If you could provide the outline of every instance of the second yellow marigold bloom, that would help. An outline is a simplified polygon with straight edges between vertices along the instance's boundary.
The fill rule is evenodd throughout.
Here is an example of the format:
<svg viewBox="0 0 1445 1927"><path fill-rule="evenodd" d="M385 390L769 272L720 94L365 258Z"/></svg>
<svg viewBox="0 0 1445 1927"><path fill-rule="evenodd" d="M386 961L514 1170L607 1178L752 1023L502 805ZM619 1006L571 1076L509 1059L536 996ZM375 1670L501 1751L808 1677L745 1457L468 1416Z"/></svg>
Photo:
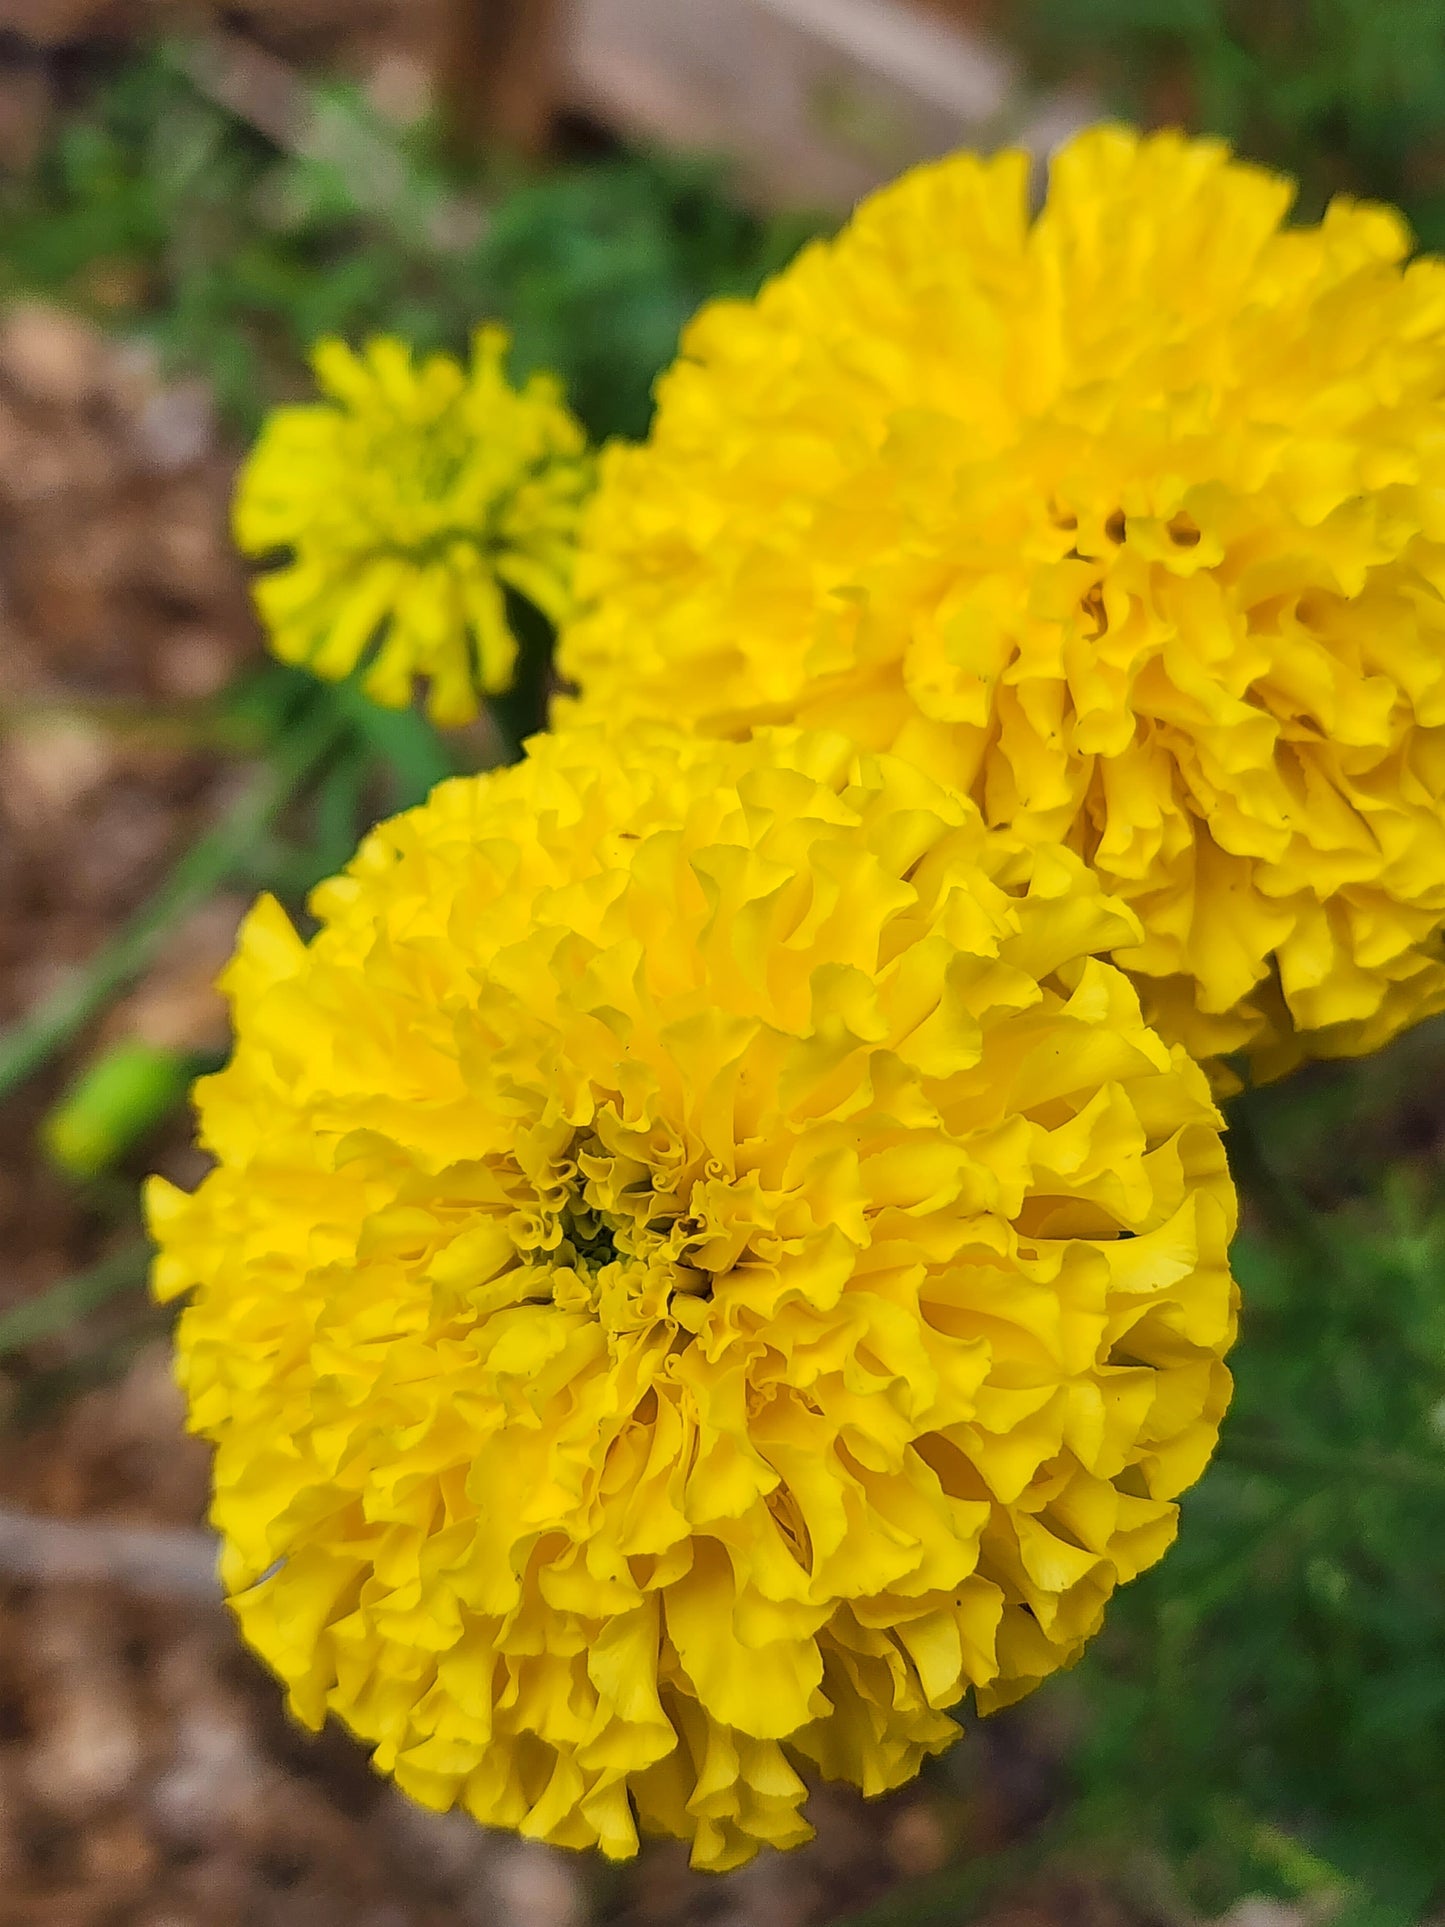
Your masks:
<svg viewBox="0 0 1445 1927"><path fill-rule="evenodd" d="M272 901L257 906L227 977L239 1039L230 1068L198 1087L203 1141L218 1163L191 1198L157 1182L150 1196L160 1294L190 1293L178 1343L193 1428L216 1442L214 1517L234 1611L308 1725L336 1711L415 1798L565 1845L632 1854L640 1829L690 1840L695 1864L718 1869L806 1837L804 1771L883 1791L956 1736L959 1699L997 1706L1078 1656L1116 1586L1159 1558L1175 1532L1175 1497L1205 1465L1228 1394L1233 1196L1204 1073L1144 1025L1128 978L1090 953L1138 934L1073 856L991 837L972 806L911 767L832 737L772 732L741 746L639 728L614 745L598 731L536 741L522 766L441 786L425 806L382 827L312 903L322 928L307 945Z"/></svg>
<svg viewBox="0 0 1445 1927"><path fill-rule="evenodd" d="M440 724L462 724L477 714L478 692L502 693L511 686L517 647L505 606L509 588L556 622L568 612L577 523L593 477L585 437L551 376L533 375L518 392L502 371L508 339L500 329L479 330L469 370L443 354L416 364L404 343L381 337L357 354L338 341L322 341L312 356L324 401L273 412L241 476L234 511L235 534L242 551L261 559L280 553L286 564L257 580L256 601L276 655L328 678L342 678L371 654L364 685L367 695L388 706L406 706L417 675L429 678L428 712Z"/></svg>
<svg viewBox="0 0 1445 1927"><path fill-rule="evenodd" d="M1305 1056L1363 1052L1445 1002L1445 264L1408 256L1410 235L1392 210L1337 201L1319 226L1286 229L1292 184L1232 159L1220 144L1098 128L1056 157L1042 214L1030 221L1025 156L957 157L920 169L866 203L838 241L810 248L753 303L716 304L689 329L647 445L609 452L578 565L579 614L560 655L586 718L655 716L723 735L783 719L839 727L867 745L893 748L974 795L988 818L1033 839L1066 839L1139 914L1144 933L1114 952L1142 986L1147 1014L1202 1058L1243 1050L1266 1075Z"/></svg>

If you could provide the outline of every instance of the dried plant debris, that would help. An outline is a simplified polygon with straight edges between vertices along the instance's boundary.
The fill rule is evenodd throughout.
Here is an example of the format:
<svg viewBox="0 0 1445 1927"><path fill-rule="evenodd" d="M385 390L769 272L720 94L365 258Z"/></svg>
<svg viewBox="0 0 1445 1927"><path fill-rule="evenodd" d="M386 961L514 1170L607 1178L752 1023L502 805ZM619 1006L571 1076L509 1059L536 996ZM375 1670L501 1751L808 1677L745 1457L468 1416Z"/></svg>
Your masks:
<svg viewBox="0 0 1445 1927"><path fill-rule="evenodd" d="M119 41L136 35L201 30L223 23L237 26L298 55L323 54L334 60L354 50L421 42L434 30L439 0L242 0L229 6L218 0L6 0L0 7L0 28L35 50L59 49L94 40Z"/></svg>

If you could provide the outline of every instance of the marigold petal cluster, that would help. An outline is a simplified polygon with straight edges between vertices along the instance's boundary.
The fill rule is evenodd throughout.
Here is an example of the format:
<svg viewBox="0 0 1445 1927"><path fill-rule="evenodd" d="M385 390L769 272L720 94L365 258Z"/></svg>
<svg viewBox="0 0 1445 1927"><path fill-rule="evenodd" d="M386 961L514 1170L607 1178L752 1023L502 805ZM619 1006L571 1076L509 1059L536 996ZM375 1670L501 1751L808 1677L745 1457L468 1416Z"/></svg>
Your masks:
<svg viewBox="0 0 1445 1927"><path fill-rule="evenodd" d="M1419 257L1394 211L1338 199L1318 226L1285 227L1293 184L1231 158L1222 144L1104 127L1083 134L1055 158L1043 212L1030 220L1025 156L957 156L919 169L866 203L837 242L812 246L752 303L717 303L691 325L646 446L610 451L587 525L561 667L582 694L559 718L664 716L681 726L734 735L765 721L837 727L965 787L992 822L1071 844L1138 913L1144 930L1114 953L1139 981L1149 1017L1202 1058L1242 1051L1267 1076L1306 1056L1364 1052L1445 1002L1445 263Z"/></svg>
<svg viewBox="0 0 1445 1927"><path fill-rule="evenodd" d="M970 1689L987 1710L1076 1658L1116 1586L1159 1557L1175 1533L1175 1497L1204 1467L1226 1401L1236 1299L1226 1260L1235 1204L1205 1074L1144 1024L1129 978L1091 953L1138 933L1076 858L988 833L974 806L909 765L826 734L768 731L741 745L640 727L616 743L591 730L536 741L522 766L442 785L425 806L383 825L311 903L321 928L308 944L268 899L252 913L226 978L238 1039L229 1068L198 1086L203 1142L217 1163L192 1196L156 1180L149 1195L161 1296L190 1294L177 1339L192 1428L216 1443L214 1514L233 1609L307 1725L338 1713L413 1798L553 1842L629 1856L641 1831L683 1837L706 1869L805 1838L805 1773L892 1788L959 1732L950 1711Z"/></svg>
<svg viewBox="0 0 1445 1927"><path fill-rule="evenodd" d="M567 614L578 521L594 475L584 432L564 404L555 378L535 373L516 391L503 372L508 338L499 328L478 331L469 368L442 354L417 363L400 340L377 338L358 354L334 339L318 344L312 359L324 401L273 412L240 478L234 511L236 541L253 558L286 560L255 584L256 602L276 654L330 679L343 678L367 658L366 695L393 708L410 703L415 677L429 678L428 710L438 724L463 724L478 713L477 691L500 694L511 686L518 645L506 610L509 591L534 605L555 624Z"/></svg>

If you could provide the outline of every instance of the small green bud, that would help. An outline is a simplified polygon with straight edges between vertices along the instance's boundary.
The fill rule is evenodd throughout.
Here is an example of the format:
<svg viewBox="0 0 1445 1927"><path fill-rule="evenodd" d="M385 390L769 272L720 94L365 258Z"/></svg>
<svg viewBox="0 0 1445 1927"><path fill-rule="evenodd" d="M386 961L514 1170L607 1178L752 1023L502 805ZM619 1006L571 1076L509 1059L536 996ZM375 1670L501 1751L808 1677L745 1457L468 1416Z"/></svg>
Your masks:
<svg viewBox="0 0 1445 1927"><path fill-rule="evenodd" d="M51 1164L71 1178L88 1179L108 1170L181 1102L194 1071L194 1055L130 1039L114 1045L84 1068L40 1125L40 1141Z"/></svg>

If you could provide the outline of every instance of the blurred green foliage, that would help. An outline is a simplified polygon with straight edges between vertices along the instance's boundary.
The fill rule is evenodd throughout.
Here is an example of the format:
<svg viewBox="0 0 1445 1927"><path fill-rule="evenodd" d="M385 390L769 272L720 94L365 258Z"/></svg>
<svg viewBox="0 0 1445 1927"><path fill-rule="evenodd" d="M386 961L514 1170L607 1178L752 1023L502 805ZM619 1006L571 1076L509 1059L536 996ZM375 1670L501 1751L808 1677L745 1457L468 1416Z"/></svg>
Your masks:
<svg viewBox="0 0 1445 1927"><path fill-rule="evenodd" d="M0 293L51 292L105 320L150 334L170 363L207 373L233 421L249 432L276 396L304 391L300 362L316 337L394 331L421 348L461 346L478 319L497 316L514 328L517 370L553 366L594 436L645 431L653 378L672 356L681 324L712 294L750 293L816 225L805 218L763 219L728 199L724 168L704 158L622 154L560 165L535 177L452 179L441 166L432 129L400 134L379 121L356 90L333 85L314 90L314 105L344 117L394 153L401 186L385 216L363 204L345 167L279 150L196 89L177 53L161 48L123 65L73 103L33 175L0 183ZM477 236L438 243L435 216L459 190L478 205Z"/></svg>
<svg viewBox="0 0 1445 1927"><path fill-rule="evenodd" d="M1340 1924L1417 1922L1445 1904L1445 1208L1438 1171L1445 1126L1445 1038L1438 1023L1362 1065L1319 1067L1236 1103L1230 1149L1247 1207L1235 1262L1244 1297L1234 1400L1219 1460L1184 1504L1181 1537L1166 1561L1124 1592L1076 1678L1089 1708L1074 1766L1081 1800L1099 1829L1159 1846L1193 1905L1219 1912L1250 1891L1330 1901ZM1093 79L1113 110L1135 120L1225 136L1245 155L1286 169L1301 179L1300 215L1312 219L1336 191L1401 205L1424 246L1445 247L1445 0L1019 0L1009 17L1041 76Z"/></svg>
<svg viewBox="0 0 1445 1927"><path fill-rule="evenodd" d="M514 188L498 205L478 262L482 280L513 329L517 361L524 367L551 367L563 373L573 405L595 433L645 433L654 376L672 359L680 330L704 299L718 295L749 295L822 225L804 216L761 218L741 209L725 195L725 176L718 164L695 157L654 155L566 167Z"/></svg>
<svg viewBox="0 0 1445 1927"><path fill-rule="evenodd" d="M1438 1089L1445 1038L1435 1024L1371 1063L1319 1070L1241 1101L1232 1115L1231 1150L1247 1213L1234 1258L1243 1299L1235 1394L1218 1461L1184 1502L1181 1535L1169 1558L1118 1597L1109 1624L1077 1675L1090 1709L1074 1767L1083 1799L1106 1830L1159 1845L1194 1904L1220 1912L1246 1892L1334 1898L1339 1924L1418 1922L1445 1900L1445 1551L1445 1210L1433 1151L1422 1158L1401 1127L1415 1102ZM1375 1128L1372 1150L1343 1165L1333 1139L1340 1112L1369 1115L1388 1092L1394 1128Z"/></svg>
<svg viewBox="0 0 1445 1927"><path fill-rule="evenodd" d="M1445 246L1445 0L1019 0L1011 16L1040 69L1076 76L1082 68L1095 76L1118 111L1145 122L1182 120L1196 130L1223 135L1251 157L1286 168L1302 179L1302 211L1314 216L1331 193L1341 191L1392 201L1406 209L1424 246Z"/></svg>

